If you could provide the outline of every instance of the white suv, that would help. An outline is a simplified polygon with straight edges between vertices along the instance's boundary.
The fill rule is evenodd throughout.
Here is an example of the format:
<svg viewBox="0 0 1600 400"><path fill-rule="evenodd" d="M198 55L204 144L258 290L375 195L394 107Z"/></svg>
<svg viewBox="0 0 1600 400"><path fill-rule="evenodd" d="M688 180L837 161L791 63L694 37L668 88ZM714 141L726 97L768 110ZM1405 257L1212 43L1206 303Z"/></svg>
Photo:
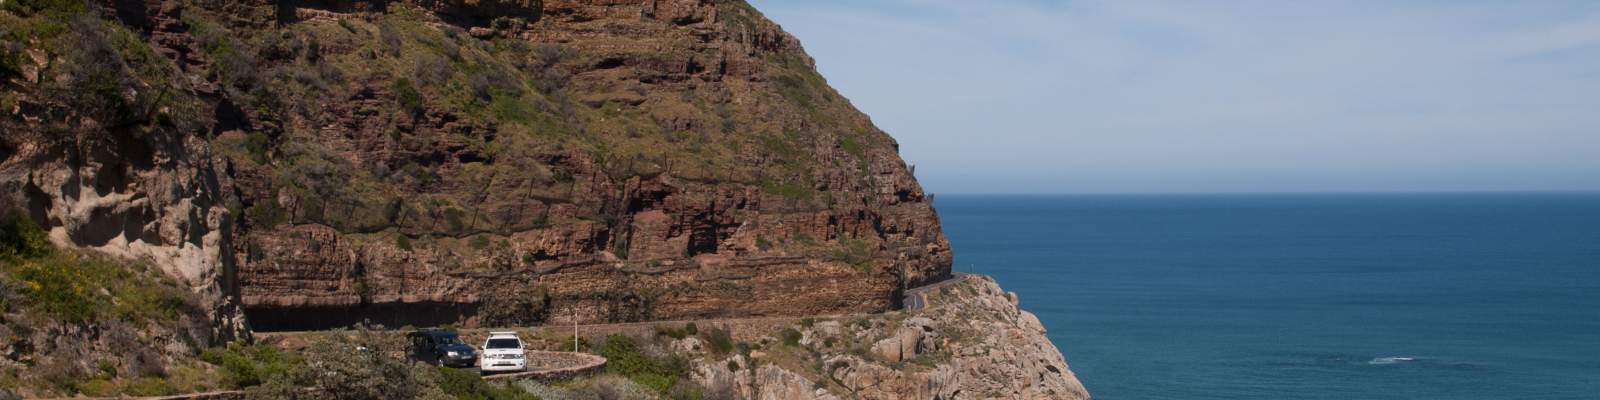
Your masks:
<svg viewBox="0 0 1600 400"><path fill-rule="evenodd" d="M527 367L524 344L514 332L490 332L490 336L483 344L481 353L480 370L486 373L491 372L524 371Z"/></svg>

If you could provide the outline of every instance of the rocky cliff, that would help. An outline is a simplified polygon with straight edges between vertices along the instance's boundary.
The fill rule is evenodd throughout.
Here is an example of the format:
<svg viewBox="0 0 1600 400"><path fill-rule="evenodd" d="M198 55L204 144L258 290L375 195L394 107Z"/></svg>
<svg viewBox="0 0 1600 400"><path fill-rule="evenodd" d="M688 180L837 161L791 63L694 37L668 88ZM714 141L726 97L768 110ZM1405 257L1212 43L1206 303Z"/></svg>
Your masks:
<svg viewBox="0 0 1600 400"><path fill-rule="evenodd" d="M32 0L6 2L1 46L0 205L42 221L54 242L152 262L210 300L219 331L239 331L240 308L257 329L309 329L356 323L488 325L882 311L896 307L899 289L949 275L950 251L928 199L897 154L897 144L825 84L796 40L743 2L694 0L116 1L86 3Z"/></svg>
<svg viewBox="0 0 1600 400"><path fill-rule="evenodd" d="M972 276L928 293L926 309L857 316L804 319L737 345L735 350L720 350L703 337L661 338L664 352L688 358L693 366L691 377L710 393L723 393L724 398L771 399L1089 399L1089 395L1056 348L1045 336L1045 329L1034 315L1018 308L1016 295L1002 290L990 277Z"/></svg>

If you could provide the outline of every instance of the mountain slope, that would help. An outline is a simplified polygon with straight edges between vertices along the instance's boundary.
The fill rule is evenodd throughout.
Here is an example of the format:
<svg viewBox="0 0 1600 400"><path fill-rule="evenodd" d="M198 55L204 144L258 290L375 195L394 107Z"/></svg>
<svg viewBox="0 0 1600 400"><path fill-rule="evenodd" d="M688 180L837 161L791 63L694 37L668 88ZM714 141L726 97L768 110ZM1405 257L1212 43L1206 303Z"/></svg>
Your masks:
<svg viewBox="0 0 1600 400"><path fill-rule="evenodd" d="M948 275L950 254L929 201L896 153L897 144L824 83L795 39L742 2L680 1L420 1L354 1L122 1L65 11L15 12L6 18L71 28L11 32L6 49L18 72L8 78L5 157L0 173L10 203L26 208L62 242L157 261L217 298L235 296L256 329L321 329L366 321L389 324L526 324L553 320L614 321L738 315L791 315L885 310L895 306L898 289Z"/></svg>

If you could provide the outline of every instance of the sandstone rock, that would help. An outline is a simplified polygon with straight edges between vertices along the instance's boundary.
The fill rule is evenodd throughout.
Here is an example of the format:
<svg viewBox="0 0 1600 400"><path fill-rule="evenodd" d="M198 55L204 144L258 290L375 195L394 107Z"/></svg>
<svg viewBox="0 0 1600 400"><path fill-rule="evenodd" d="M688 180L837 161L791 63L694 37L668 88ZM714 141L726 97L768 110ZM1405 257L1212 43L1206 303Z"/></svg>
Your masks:
<svg viewBox="0 0 1600 400"><path fill-rule="evenodd" d="M816 359L801 361L823 366L819 378L813 380L799 370L771 371L782 366L763 363L757 374L740 374L725 368L726 360L707 360L691 356L697 366L695 379L705 385L730 379L739 387L760 389L745 396L781 395L796 398L818 398L799 392L795 383L804 382L821 387L821 391L840 398L881 399L1089 399L1089 395L1067 366L1059 351L1048 339L1036 317L1013 306L1006 295L989 277L972 276L944 291L929 295L929 307L909 314L892 313L850 322L846 330L838 320L820 320L801 331L808 337L847 341L835 347L820 346L814 339L801 354L815 354ZM851 339L870 343L871 356L863 359L848 343Z"/></svg>

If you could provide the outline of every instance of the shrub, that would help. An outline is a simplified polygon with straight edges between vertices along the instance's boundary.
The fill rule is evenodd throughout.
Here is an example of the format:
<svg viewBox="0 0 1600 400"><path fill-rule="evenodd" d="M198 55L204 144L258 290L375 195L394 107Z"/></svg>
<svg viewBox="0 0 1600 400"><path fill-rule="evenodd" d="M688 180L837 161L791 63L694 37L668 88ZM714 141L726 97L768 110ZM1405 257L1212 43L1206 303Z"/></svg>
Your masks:
<svg viewBox="0 0 1600 400"><path fill-rule="evenodd" d="M95 317L96 307L93 290L82 274L69 266L49 265L33 261L27 261L18 266L16 274L31 290L26 291L31 302L44 311L69 322L77 323L91 320Z"/></svg>
<svg viewBox="0 0 1600 400"><path fill-rule="evenodd" d="M467 213L461 209L452 207L444 211L444 218L452 230L452 231L459 232L466 229L466 223L463 219Z"/></svg>
<svg viewBox="0 0 1600 400"><path fill-rule="evenodd" d="M409 237L403 234L401 234L396 236L396 243L397 247L405 251L411 251L413 248Z"/></svg>
<svg viewBox="0 0 1600 400"><path fill-rule="evenodd" d="M482 379L479 374L469 370L444 367L435 367L439 375L437 379L440 388L444 393L461 400L538 400L535 396L515 388L490 384Z"/></svg>
<svg viewBox="0 0 1600 400"><path fill-rule="evenodd" d="M799 341L803 338L803 334L792 328L786 328L780 332L783 343L790 346L799 346Z"/></svg>
<svg viewBox="0 0 1600 400"><path fill-rule="evenodd" d="M637 383L651 388L662 394L668 393L681 377L687 376L688 368L681 359L657 359L644 354L632 338L622 335L610 335L599 349L599 353L607 359L607 369L629 378Z"/></svg>
<svg viewBox="0 0 1600 400"><path fill-rule="evenodd" d="M237 389L259 385L269 379L273 379L286 373L300 362L298 358L283 352L272 346L258 344L248 345L237 343L231 343L225 347L216 347L208 349L201 354L201 359L206 362L221 367L223 371L223 382L229 387Z"/></svg>
<svg viewBox="0 0 1600 400"><path fill-rule="evenodd" d="M86 10L84 1L80 0L9 0L4 2L0 2L0 8L22 15L28 15L36 13L44 13L62 15L66 15L78 13Z"/></svg>
<svg viewBox="0 0 1600 400"><path fill-rule="evenodd" d="M14 51L6 46L6 43L0 43L0 82L10 77L20 75L21 71L21 63L22 61L20 52Z"/></svg>
<svg viewBox="0 0 1600 400"><path fill-rule="evenodd" d="M424 109L422 95L409 79L401 78L394 82L393 88L396 98L402 109L413 116L421 114Z"/></svg>
<svg viewBox="0 0 1600 400"><path fill-rule="evenodd" d="M858 159L865 159L864 148L861 143L851 136L847 136L842 139L840 146L847 153Z"/></svg>
<svg viewBox="0 0 1600 400"><path fill-rule="evenodd" d="M273 144L270 137L261 132L254 132L246 136L244 144L246 150L254 161L258 164L266 164L269 160L270 153L273 148Z"/></svg>
<svg viewBox="0 0 1600 400"><path fill-rule="evenodd" d="M392 56L399 56L403 47L403 41L396 27L388 20L378 24L379 43L381 51L385 54Z"/></svg>
<svg viewBox="0 0 1600 400"><path fill-rule="evenodd" d="M684 327L685 332L690 335L694 335L698 334L698 330L696 324L693 322L688 322Z"/></svg>
<svg viewBox="0 0 1600 400"><path fill-rule="evenodd" d="M800 320L800 324L802 327L809 328L813 327L815 323L815 319L810 317L805 317Z"/></svg>
<svg viewBox="0 0 1600 400"><path fill-rule="evenodd" d="M42 257L50 252L50 244L44 230L31 219L25 216L17 216L0 226L0 258L10 258L14 257L31 258Z"/></svg>
<svg viewBox="0 0 1600 400"><path fill-rule="evenodd" d="M732 352L735 348L734 342L730 334L726 329L720 328L713 328L705 332L704 338L714 352L718 354L726 354Z"/></svg>
<svg viewBox="0 0 1600 400"><path fill-rule="evenodd" d="M689 334L682 329L674 329L663 326L656 326L656 335L670 337L674 339L685 339Z"/></svg>

